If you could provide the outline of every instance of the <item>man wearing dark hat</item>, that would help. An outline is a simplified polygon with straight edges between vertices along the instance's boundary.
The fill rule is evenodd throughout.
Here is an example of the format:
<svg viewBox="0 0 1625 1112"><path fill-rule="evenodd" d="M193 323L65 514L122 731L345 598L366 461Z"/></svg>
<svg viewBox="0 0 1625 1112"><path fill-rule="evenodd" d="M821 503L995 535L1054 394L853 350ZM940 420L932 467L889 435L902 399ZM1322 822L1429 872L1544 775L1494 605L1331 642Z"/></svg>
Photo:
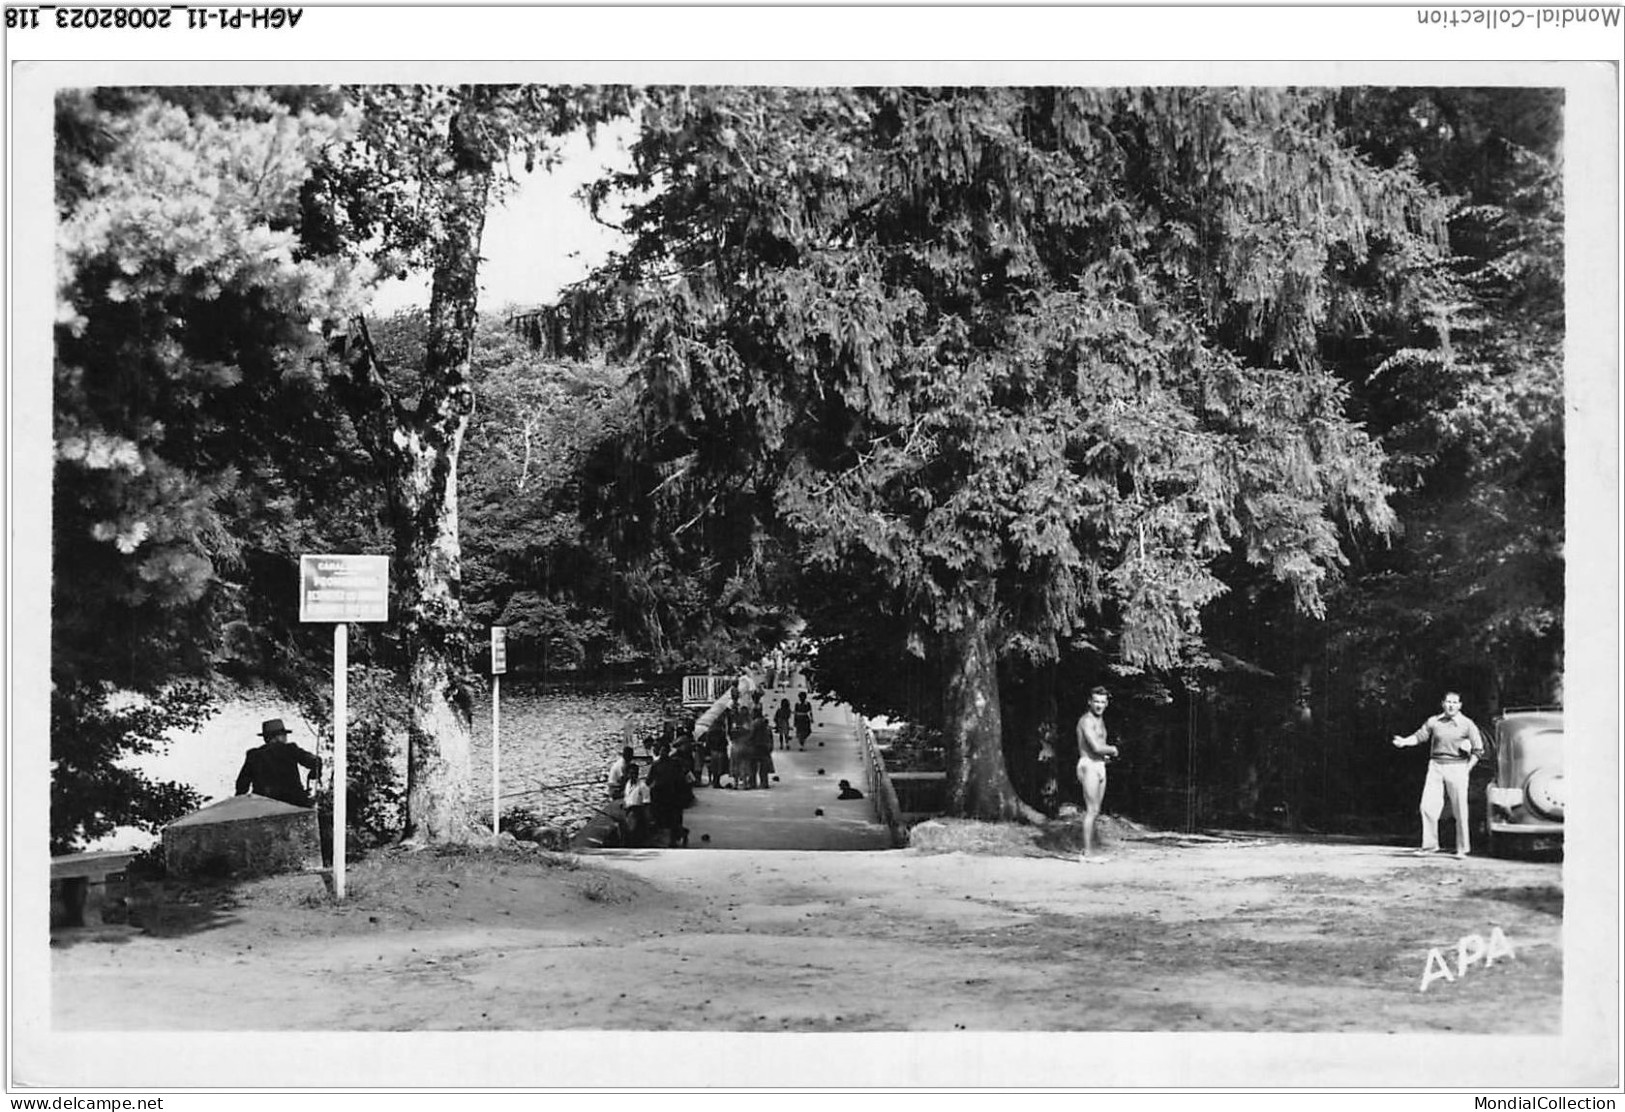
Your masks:
<svg viewBox="0 0 1625 1112"><path fill-rule="evenodd" d="M320 758L308 752L289 740L290 732L280 718L263 721L261 734L265 744L248 751L236 782L236 793L240 795L252 793L302 807L312 807L312 802L299 771L300 767L310 770L312 783L320 779L323 765Z"/></svg>

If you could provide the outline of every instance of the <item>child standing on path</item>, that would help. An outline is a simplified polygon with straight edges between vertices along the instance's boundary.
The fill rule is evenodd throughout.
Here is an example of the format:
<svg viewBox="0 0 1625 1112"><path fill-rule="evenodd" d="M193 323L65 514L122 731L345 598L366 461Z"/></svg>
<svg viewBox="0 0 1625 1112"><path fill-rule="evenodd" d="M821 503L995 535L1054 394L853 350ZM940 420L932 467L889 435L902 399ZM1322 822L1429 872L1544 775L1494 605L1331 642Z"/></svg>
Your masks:
<svg viewBox="0 0 1625 1112"><path fill-rule="evenodd" d="M786 750L790 749L790 725L793 711L789 700L784 697L776 710L774 716L775 731L778 743L778 747Z"/></svg>

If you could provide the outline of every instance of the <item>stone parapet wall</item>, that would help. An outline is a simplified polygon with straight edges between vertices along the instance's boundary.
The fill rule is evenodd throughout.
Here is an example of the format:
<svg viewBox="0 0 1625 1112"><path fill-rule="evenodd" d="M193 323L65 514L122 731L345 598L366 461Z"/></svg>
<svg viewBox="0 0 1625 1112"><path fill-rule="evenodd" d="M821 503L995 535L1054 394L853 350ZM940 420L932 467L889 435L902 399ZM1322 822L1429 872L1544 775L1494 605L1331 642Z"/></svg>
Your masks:
<svg viewBox="0 0 1625 1112"><path fill-rule="evenodd" d="M173 875L203 877L245 877L322 868L323 862L316 811L251 797L239 797L200 811L164 829L163 836L166 869Z"/></svg>

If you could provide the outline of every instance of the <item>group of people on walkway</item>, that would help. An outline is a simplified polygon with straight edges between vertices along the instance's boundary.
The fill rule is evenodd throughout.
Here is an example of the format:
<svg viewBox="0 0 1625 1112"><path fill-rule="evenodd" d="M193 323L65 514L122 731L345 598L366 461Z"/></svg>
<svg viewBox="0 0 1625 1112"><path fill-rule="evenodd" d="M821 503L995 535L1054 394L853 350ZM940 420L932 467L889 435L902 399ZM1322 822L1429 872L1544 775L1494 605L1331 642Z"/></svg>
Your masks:
<svg viewBox="0 0 1625 1112"><path fill-rule="evenodd" d="M813 726L813 710L805 691L801 691L796 705L792 706L788 699L782 699L774 712L774 731L779 749L790 750L791 729L793 722L795 737L800 748L804 750Z"/></svg>
<svg viewBox="0 0 1625 1112"><path fill-rule="evenodd" d="M740 683L733 688L729 705L711 722L701 740L708 755L704 771L710 787L741 790L770 789L774 767L773 754L776 749L789 750L792 721L800 747L804 750L812 729L812 707L805 691L799 692L798 701L793 706L788 698L781 698L770 728L761 688ZM742 689L747 692L748 704L741 697Z"/></svg>
<svg viewBox="0 0 1625 1112"><path fill-rule="evenodd" d="M612 807L618 808L623 838L628 845L647 845L659 836L671 847L687 847L689 832L683 822L684 812L693 801L690 761L672 743L658 739L652 748L653 758L646 772L641 769L632 746L626 746L609 768L606 785Z"/></svg>
<svg viewBox="0 0 1625 1112"><path fill-rule="evenodd" d="M791 730L803 751L813 729L813 706L804 690L794 704L782 697L769 725L763 689L745 677L732 688L730 701L697 737L697 720L691 715L679 723L670 715L649 744L653 759L646 771L642 770L630 745L611 763L606 780L611 812L620 821L624 843L633 846L656 844L687 846L688 830L683 824L683 811L695 803L695 786L736 790L769 790L775 777L774 748L790 750Z"/></svg>

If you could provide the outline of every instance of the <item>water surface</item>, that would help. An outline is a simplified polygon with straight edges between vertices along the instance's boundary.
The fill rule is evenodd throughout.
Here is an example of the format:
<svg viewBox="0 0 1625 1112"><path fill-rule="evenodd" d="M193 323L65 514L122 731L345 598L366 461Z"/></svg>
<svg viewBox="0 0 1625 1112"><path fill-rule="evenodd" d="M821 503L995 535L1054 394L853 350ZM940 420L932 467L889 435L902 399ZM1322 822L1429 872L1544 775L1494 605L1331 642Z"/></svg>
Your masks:
<svg viewBox="0 0 1625 1112"><path fill-rule="evenodd" d="M582 685L541 684L507 677L501 687L500 759L502 810L524 805L548 822L574 829L586 821L603 801L602 783L608 766L630 733L638 749L660 723L663 699L677 693L660 684ZM154 780L173 780L199 790L206 804L232 796L245 751L258 744L262 720L281 717L298 745L318 753L331 769L331 748L317 742L318 722L303 719L292 706L267 689L242 688L199 730L171 735L169 749L132 762ZM487 823L491 812L491 691L485 683L474 689L470 814ZM157 839L140 831L123 828L87 848L100 849L143 848ZM404 786L404 751L400 755L399 773Z"/></svg>

